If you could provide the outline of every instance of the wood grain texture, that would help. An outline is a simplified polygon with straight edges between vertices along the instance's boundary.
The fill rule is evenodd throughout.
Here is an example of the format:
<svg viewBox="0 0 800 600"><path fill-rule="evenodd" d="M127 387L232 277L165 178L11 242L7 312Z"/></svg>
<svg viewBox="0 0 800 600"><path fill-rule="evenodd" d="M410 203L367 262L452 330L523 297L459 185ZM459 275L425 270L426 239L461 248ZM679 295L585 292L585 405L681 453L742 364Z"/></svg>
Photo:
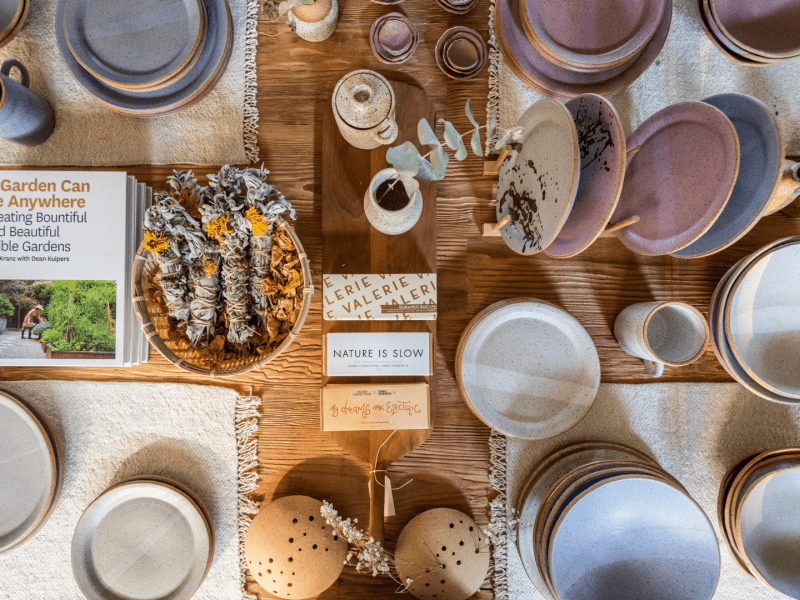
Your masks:
<svg viewBox="0 0 800 600"><path fill-rule="evenodd" d="M364 195L374 176L389 165L386 161L386 145L368 151L352 147L340 134L332 110L323 112L322 167L322 191L323 277L328 274L361 274L428 273L436 271L437 182L421 182L419 191L424 201L419 221L407 232L400 235L386 235L372 227L364 213ZM384 515L385 473L389 466L417 448L430 437L431 429L423 430L336 432L330 434L348 453L363 462L374 464L369 524L369 535L380 543L384 543ZM424 91L407 83L390 81L393 87L396 105L396 120L399 132L394 145L416 141L417 124L423 117L431 124L435 123L435 108ZM343 333L376 332L427 332L436 339L436 321L324 321L322 325L323 336L331 332ZM407 383L426 382L431 387L431 421L435 423L435 377L421 378L396 377L392 378L332 378L323 376L322 385L330 383Z"/></svg>
<svg viewBox="0 0 800 600"><path fill-rule="evenodd" d="M526 294L554 301L572 312L591 332L600 350L603 382L648 382L638 362L618 350L609 329L617 312L628 303L654 299L682 299L705 311L716 283L739 258L781 236L800 234L800 202L766 219L736 245L717 256L692 261L632 255L617 239L602 239L576 258L560 261L543 257L516 257L499 241L480 239L481 227L495 218L492 188L498 180L483 177L483 159L471 156L462 163L452 163L439 187L437 253L439 313L436 355L436 425L429 440L389 468L389 476L398 486L413 478L413 482L395 493L397 516L386 520L386 537L390 545L410 519L426 509L445 506L463 510L484 525L488 520L490 500L488 430L463 404L453 374L457 340L472 317L491 302ZM450 81L436 66L432 53L439 36L452 25L472 26L488 41L489 0L480 0L474 10L463 18L447 13L433 1L409 0L396 6L381 6L367 1L340 0L340 26L329 40L313 45L292 34L285 23L259 23L258 67L261 159L272 172L269 179L290 199L298 214L296 230L311 260L315 288L322 289L322 117L330 107L328 90L343 74L358 68L374 69L393 81L409 82L425 90L440 116L448 117L461 132L470 128L462 107L473 98L477 121L484 122L489 70L468 81ZM82 368L0 368L0 379L38 380L163 381L225 386L264 397L259 433L260 482L256 497L265 501L291 494L306 494L332 501L343 514L368 522L367 464L343 452L332 438L318 429L321 368L321 325L320 294L315 294L309 318L295 345L265 368L231 379L203 379L180 371L152 351L150 363L129 369ZM420 44L413 58L401 66L382 65L370 52L368 30L378 16L395 11L406 14L420 31ZM326 599L349 600L395 599L395 584L346 569L338 583L321 597ZM712 354L708 352L703 359L679 371L666 369L666 381L730 381ZM125 170L158 189L178 165L160 166L139 165ZM217 170L220 165L193 166L199 177ZM487 584L473 599L490 600ZM269 598L251 579L249 589Z"/></svg>

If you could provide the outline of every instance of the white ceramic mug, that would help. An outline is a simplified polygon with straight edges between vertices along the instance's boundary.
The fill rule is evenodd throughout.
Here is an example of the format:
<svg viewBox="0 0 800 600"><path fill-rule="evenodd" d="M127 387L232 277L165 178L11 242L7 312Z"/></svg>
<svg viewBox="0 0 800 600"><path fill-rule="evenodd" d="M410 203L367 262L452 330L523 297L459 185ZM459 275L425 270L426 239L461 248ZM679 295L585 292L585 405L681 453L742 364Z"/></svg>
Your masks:
<svg viewBox="0 0 800 600"><path fill-rule="evenodd" d="M337 83L332 96L332 107L336 122L343 137L352 145L358 148L368 150L392 143L397 139L398 127L395 119L396 105L394 92L389 82L382 76L376 72L364 69L351 72L346 75Z"/></svg>
<svg viewBox="0 0 800 600"><path fill-rule="evenodd" d="M403 185L410 199L407 205L399 210L392 211L382 208L377 202L376 192L380 185L387 180L398 175L397 171L391 167L377 173L373 178L365 195L364 202L365 213L372 226L379 231L388 235L397 235L409 231L419 220L422 210L422 198L417 180L413 179L406 182L399 181L394 185Z"/></svg>
<svg viewBox="0 0 800 600"><path fill-rule="evenodd" d="M618 315L614 323L614 335L623 351L631 355L642 359L647 373L653 377L660 377L663 373L665 365L676 367L685 366L699 359L705 351L709 341L710 333L708 323L701 313L691 305L681 302L654 301L634 304L627 307Z"/></svg>
<svg viewBox="0 0 800 600"><path fill-rule="evenodd" d="M303 20L294 15L294 9L290 9L287 15L289 24L293 32L306 41L315 42L320 42L325 40L333 34L338 24L338 5L337 0L332 0L331 7L326 16L321 20L312 22Z"/></svg>

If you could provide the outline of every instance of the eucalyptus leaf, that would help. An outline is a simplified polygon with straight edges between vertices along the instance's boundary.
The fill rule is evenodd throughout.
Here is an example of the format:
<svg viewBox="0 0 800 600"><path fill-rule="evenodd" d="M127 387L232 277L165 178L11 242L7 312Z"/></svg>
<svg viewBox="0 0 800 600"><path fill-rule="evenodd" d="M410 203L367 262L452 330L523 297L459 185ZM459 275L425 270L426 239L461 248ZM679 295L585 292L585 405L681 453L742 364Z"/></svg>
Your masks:
<svg viewBox="0 0 800 600"><path fill-rule="evenodd" d="M500 139L496 142L495 147L496 150L500 150L503 149L511 136L511 133L507 131Z"/></svg>
<svg viewBox="0 0 800 600"><path fill-rule="evenodd" d="M454 158L459 161L463 161L468 155L468 151L465 145L461 136L459 136L457 140L458 144L458 148L456 154L455 152Z"/></svg>
<svg viewBox="0 0 800 600"><path fill-rule="evenodd" d="M492 138L495 134L497 122L497 112L496 110L491 113L488 127L487 125L487 138Z"/></svg>
<svg viewBox="0 0 800 600"><path fill-rule="evenodd" d="M418 137L421 144L434 148L441 145L434 132L425 118L422 118L418 124Z"/></svg>
<svg viewBox="0 0 800 600"><path fill-rule="evenodd" d="M474 117L472 107L471 99L468 99L466 103L465 110L467 116L471 124L476 128L480 127Z"/></svg>
<svg viewBox="0 0 800 600"><path fill-rule="evenodd" d="M483 151L481 143L480 132L477 130L473 132L471 139L471 147L474 153L478 156L484 156Z"/></svg>
<svg viewBox="0 0 800 600"><path fill-rule="evenodd" d="M387 150L386 159L397 171L415 174L419 171L422 158L419 152L414 144L410 142L406 142L399 146L393 147Z"/></svg>
<svg viewBox="0 0 800 600"><path fill-rule="evenodd" d="M432 151L430 162L422 158L421 167L417 177L420 181L438 181L444 178L449 160L449 157L442 147L440 146Z"/></svg>
<svg viewBox="0 0 800 600"><path fill-rule="evenodd" d="M453 150L458 150L458 142L460 135L451 122L445 121L444 139L449 148Z"/></svg>

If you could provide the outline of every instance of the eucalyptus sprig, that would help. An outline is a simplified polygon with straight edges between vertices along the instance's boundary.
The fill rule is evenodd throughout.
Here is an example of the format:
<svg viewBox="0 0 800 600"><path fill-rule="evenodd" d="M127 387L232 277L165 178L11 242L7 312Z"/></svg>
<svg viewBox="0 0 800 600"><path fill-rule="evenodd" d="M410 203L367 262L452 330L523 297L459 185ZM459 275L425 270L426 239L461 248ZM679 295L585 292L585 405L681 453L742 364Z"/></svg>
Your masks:
<svg viewBox="0 0 800 600"><path fill-rule="evenodd" d="M452 156L459 161L463 161L469 154L463 139L468 136L473 153L480 157L484 156L480 133L480 129L486 129L486 140L493 138L497 129L497 113L493 111L488 125L480 126L474 118L471 100L468 100L465 107L465 114L474 128L462 135L458 132L451 122L439 118L439 122L444 124L444 144L439 140L425 118L421 119L418 124L418 136L420 144L431 149L423 156L411 141L389 149L386 158L398 173L398 179L407 179L416 178L422 181L437 181L444 178L450 158L444 148L445 145L456 153ZM508 130L501 128L502 134L494 148L500 150L510 140L515 142L522 138L523 127L516 127Z"/></svg>

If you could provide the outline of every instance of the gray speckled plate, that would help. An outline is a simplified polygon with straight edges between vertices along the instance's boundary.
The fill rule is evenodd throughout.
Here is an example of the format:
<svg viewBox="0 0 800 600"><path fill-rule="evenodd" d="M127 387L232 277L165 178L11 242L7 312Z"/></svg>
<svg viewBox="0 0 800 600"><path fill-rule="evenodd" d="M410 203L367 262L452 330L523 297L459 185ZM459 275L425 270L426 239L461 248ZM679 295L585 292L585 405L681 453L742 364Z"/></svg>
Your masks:
<svg viewBox="0 0 800 600"><path fill-rule="evenodd" d="M134 3L127 0L105 0L101 2L86 0L65 0L63 25L70 50L79 63L96 77L113 85L132 86L146 86L156 84L174 76L191 62L204 38L204 8L198 0L140 0Z"/></svg>
<svg viewBox="0 0 800 600"><path fill-rule="evenodd" d="M161 116L183 108L199 100L221 76L226 67L233 39L233 32L230 11L226 0L202 0L206 11L208 26L206 40L196 64L175 83L157 90L140 92L117 89L95 78L79 64L71 53L63 32L65 0L59 0L56 15L56 37L60 52L69 69L79 85L96 100L114 110L140 116Z"/></svg>
<svg viewBox="0 0 800 600"><path fill-rule="evenodd" d="M542 439L552 437L570 428L582 419L594 401L600 384L600 365L597 351L590 335L571 314L551 304L531 298L520 298L496 303L478 314L463 333L459 344L456 361L456 375L461 393L470 409L488 425L509 436L527 439Z"/></svg>
<svg viewBox="0 0 800 600"><path fill-rule="evenodd" d="M507 214L512 219L499 230L510 249L524 255L535 254L545 249L556 238L570 213L578 190L581 163L576 126L569 110L562 104L554 100L544 99L533 104L520 118L516 125L524 128L523 138L501 165L497 196L496 216L499 223Z"/></svg>
<svg viewBox="0 0 800 600"><path fill-rule="evenodd" d="M0 552L10 549L35 532L51 507L59 480L56 454L47 432L40 421L23 403L10 395L0 392Z"/></svg>
<svg viewBox="0 0 800 600"><path fill-rule="evenodd" d="M79 521L72 542L72 562L75 579L84 595L90 600L186 600L192 596L204 579L213 551L211 532L201 509L188 495L169 485L153 481L133 481L112 487L90 504Z"/></svg>

